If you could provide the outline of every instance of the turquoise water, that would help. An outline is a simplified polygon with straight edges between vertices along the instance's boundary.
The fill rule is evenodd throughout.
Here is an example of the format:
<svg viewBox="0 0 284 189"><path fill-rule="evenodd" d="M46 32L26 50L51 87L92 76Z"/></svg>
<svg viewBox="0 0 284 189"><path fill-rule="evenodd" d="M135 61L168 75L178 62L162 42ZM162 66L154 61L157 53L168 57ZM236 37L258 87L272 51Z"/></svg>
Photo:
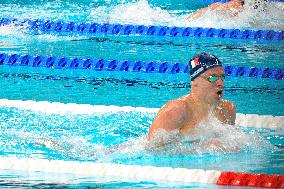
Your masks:
<svg viewBox="0 0 284 189"><path fill-rule="evenodd" d="M190 84L187 74L154 74L140 73L118 72L102 72L82 70L61 70L51 69L8 66L0 66L0 76L2 88L0 92L0 98L7 98L13 100L27 100L56 102L86 104L101 105L131 106L138 107L159 108L169 100L177 98L186 94L190 91ZM281 116L284 112L283 106L284 100L284 81L276 81L268 79L237 78L227 77L225 84L225 98L230 100L236 104L239 113Z"/></svg>
<svg viewBox="0 0 284 189"><path fill-rule="evenodd" d="M67 160L162 166L240 171L256 173L263 172L268 173L283 174L284 138L283 130L241 128L249 137L254 147L244 149L239 153L209 153L189 155L183 153L182 149L169 147L161 151L147 151L139 149L139 141L143 141L149 127L155 116L154 112L135 112L83 115L49 115L21 109L0 107L0 156L11 156ZM56 34L34 35L23 29L10 25L0 27L0 52L36 55L46 55L102 59L158 61L186 63L191 56L197 52L204 51L214 53L227 65L283 68L284 56L284 42L203 38L169 38L130 36L99 36L71 34L60 35ZM44 101L81 104L127 106L138 107L159 108L169 100L186 94L191 90L187 74L157 74L106 72L100 72L88 70L62 70L7 66L0 66L0 99ZM0 2L0 17L48 19L65 21L133 24L191 26L211 27L213 22L217 27L230 28L249 27L245 21L235 20L225 20L221 22L213 19L209 24L207 18L198 23L188 22L186 18L189 13L206 5L206 3L185 1L90 1L86 0L52 1L7 1ZM226 77L225 97L236 104L238 113L280 116L284 116L284 82L266 79L236 78ZM153 188L161 187L194 188L217 188L212 185L151 182L123 182L108 178L90 178L74 174L60 175L66 183L49 182L53 176L46 173L31 173L16 171L0 171L1 187L24 187L29 188L42 187L68 188L85 187L118 188L122 187ZM107 154L110 147L127 142L125 148L114 149L114 153ZM38 140L55 141L54 145L47 147L38 144ZM276 14L270 21L277 23L282 22L282 17ZM172 149L181 153L173 155ZM71 184L75 181L80 184Z"/></svg>
<svg viewBox="0 0 284 189"><path fill-rule="evenodd" d="M224 64L231 65L281 68L282 62L284 62L284 57L283 52L284 46L283 42L272 42L262 41L258 42L250 41L242 41L227 39L209 39L204 38L196 39L163 38L159 37L154 38L138 37L116 37L112 36L106 37L67 36L39 35L33 36L17 31L14 33L5 35L0 38L0 44L2 44L0 48L1 52L37 55L39 54L48 55L72 57L91 58L115 60L129 60L136 61L138 60L162 62L167 61L173 63L187 63L190 57L197 52L205 51L213 53L220 57Z"/></svg>

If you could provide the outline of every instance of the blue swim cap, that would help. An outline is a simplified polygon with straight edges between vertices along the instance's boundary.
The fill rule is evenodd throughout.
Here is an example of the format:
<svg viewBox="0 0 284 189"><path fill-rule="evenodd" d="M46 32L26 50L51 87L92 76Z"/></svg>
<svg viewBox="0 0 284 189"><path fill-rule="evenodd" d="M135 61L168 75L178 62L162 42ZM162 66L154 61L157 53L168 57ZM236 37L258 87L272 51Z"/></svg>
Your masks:
<svg viewBox="0 0 284 189"><path fill-rule="evenodd" d="M215 56L205 52L203 52L201 53L195 54L193 58L189 61L189 66L190 70L191 80L192 81L203 73L209 69L219 66L222 66L221 61Z"/></svg>

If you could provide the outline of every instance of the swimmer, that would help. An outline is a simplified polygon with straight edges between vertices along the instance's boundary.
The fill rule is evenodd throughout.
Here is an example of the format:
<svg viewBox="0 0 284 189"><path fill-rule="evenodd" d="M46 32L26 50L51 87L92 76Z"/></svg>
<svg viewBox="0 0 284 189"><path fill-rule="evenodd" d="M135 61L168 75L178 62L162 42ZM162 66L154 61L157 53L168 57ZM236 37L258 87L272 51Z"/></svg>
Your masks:
<svg viewBox="0 0 284 189"><path fill-rule="evenodd" d="M172 100L165 104L159 111L148 132L148 141L155 141L155 147L164 146L167 142L163 141L163 137L159 137L165 132L169 133L173 131L178 132L182 136L189 136L194 128L198 127L199 123L208 121L209 115L213 115L218 121L225 124L234 125L236 117L236 108L232 102L223 99L225 73L220 61L216 56L204 52L196 55L189 61L191 80L191 91L188 95L183 96L178 99ZM218 140L216 146L219 143Z"/></svg>
<svg viewBox="0 0 284 189"><path fill-rule="evenodd" d="M229 11L228 14L232 17L239 15L238 14L238 12L242 11L244 6L245 2L244 0L231 0L230 2L222 3L218 2L211 5L207 7L200 9L193 13L187 18L191 19L195 19L198 18L204 14L206 12L210 10L213 11L219 11L224 13L225 12Z"/></svg>

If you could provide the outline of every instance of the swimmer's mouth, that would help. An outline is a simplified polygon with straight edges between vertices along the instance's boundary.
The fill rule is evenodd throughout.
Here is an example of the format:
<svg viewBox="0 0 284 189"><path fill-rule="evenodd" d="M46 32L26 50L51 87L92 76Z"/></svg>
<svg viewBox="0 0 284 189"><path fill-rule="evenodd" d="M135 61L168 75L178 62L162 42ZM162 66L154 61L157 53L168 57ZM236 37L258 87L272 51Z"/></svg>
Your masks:
<svg viewBox="0 0 284 189"><path fill-rule="evenodd" d="M219 90L218 92L217 90L217 93L220 97L223 93L223 90Z"/></svg>

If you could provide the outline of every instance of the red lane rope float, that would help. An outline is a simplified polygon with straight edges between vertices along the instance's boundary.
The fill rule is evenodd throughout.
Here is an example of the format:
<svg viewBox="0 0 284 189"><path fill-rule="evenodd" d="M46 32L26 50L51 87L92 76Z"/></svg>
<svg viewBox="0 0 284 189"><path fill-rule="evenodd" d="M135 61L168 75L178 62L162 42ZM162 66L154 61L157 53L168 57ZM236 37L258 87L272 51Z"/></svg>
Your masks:
<svg viewBox="0 0 284 189"><path fill-rule="evenodd" d="M226 172L222 172L218 179L216 183L218 185L238 186L258 187L269 188L284 188L284 175L274 174L269 175L267 174L258 174L244 173Z"/></svg>

